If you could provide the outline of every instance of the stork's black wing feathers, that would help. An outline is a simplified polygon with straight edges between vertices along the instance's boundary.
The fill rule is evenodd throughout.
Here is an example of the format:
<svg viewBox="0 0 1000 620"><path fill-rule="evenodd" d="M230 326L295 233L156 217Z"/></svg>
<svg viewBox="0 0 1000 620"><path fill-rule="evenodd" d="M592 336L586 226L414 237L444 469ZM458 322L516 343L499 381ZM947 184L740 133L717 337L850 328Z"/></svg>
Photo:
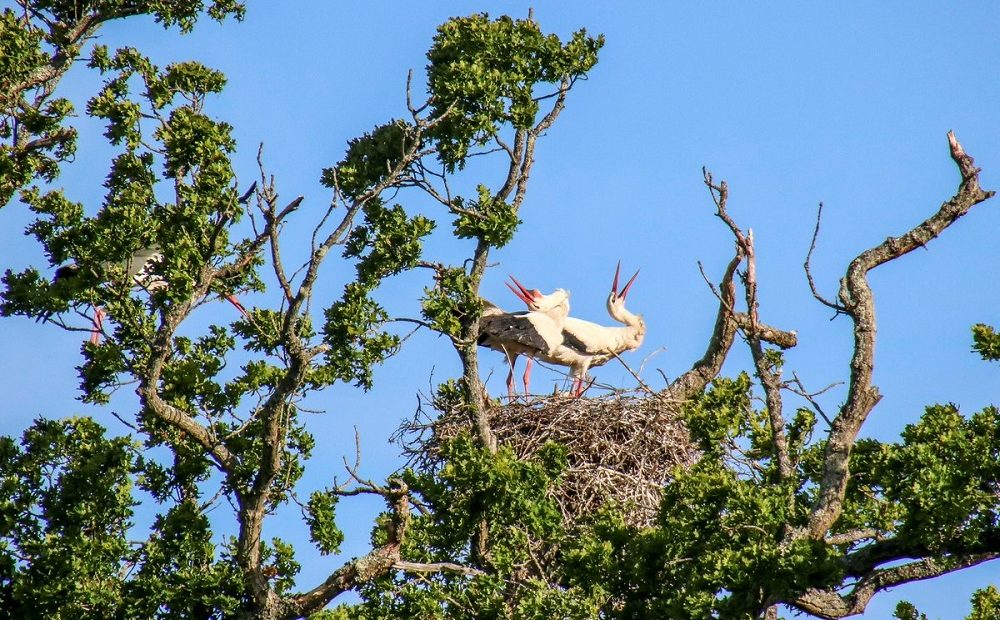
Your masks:
<svg viewBox="0 0 1000 620"><path fill-rule="evenodd" d="M563 345L568 347L579 353L588 354L595 354L601 351L589 350L587 344L570 331L565 329L562 331Z"/></svg>
<svg viewBox="0 0 1000 620"><path fill-rule="evenodd" d="M480 318L480 331L478 340L479 344L493 348L501 348L503 343L514 343L540 351L546 350L548 345L526 316L511 314L494 315Z"/></svg>

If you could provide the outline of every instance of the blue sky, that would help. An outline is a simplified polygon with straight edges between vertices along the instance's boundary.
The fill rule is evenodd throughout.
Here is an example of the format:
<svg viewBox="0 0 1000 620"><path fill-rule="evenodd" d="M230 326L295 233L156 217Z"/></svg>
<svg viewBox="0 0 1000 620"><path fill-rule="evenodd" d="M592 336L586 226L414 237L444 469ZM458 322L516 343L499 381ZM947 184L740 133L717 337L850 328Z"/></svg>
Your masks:
<svg viewBox="0 0 1000 620"><path fill-rule="evenodd" d="M819 201L826 207L813 271L822 292L833 298L848 262L859 252L922 221L956 190L959 175L948 154L946 132L952 129L981 168L984 188L1000 189L1000 74L1000 8L994 3L857 3L841 8L805 3L548 3L534 7L543 29L565 36L581 27L608 38L597 67L572 92L566 110L539 146L518 237L494 256L482 293L503 306L518 306L502 284L508 272L538 289L568 288L575 316L605 322L603 304L617 259L626 271L643 268L628 302L649 323L645 345L625 359L654 387L686 370L703 353L717 303L698 272L698 260L716 281L732 252L732 237L716 217L700 176L702 165L730 184L730 214L755 232L762 318L777 327L798 330L800 345L787 354L787 365L814 389L847 379L851 324L811 299L802 270ZM405 115L405 73L415 70L415 96L423 92L424 55L437 26L450 16L477 11L526 16L526 2L435 2L413 3L250 3L244 24L204 23L186 38L142 20L111 24L101 31L103 44L139 46L159 64L193 58L228 74L229 87L209 102L208 113L234 124L240 150L234 162L245 187L255 176L258 143L284 197L306 196L285 245L293 255L329 199L319 172L341 158L347 140L387 120ZM954 402L969 414L996 400L1000 368L971 355L969 328L975 322L1000 323L1000 293L995 283L1000 212L995 202L981 205L932 244L872 273L879 323L875 381L884 395L861 435L890 441L930 403ZM459 373L458 361L445 340L417 332L401 353L377 370L372 393L340 385L313 398L310 405L326 411L309 419L319 447L302 484L302 496L343 474L342 457L353 461L354 427L361 435L364 474L380 479L399 466L398 448L386 440L434 383ZM36 416L92 415L111 429L122 429L107 409L89 408L74 400L81 336L22 319L3 321L0 386L9 395L0 433L18 435ZM910 599L933 618L963 618L972 590L997 580L997 564L877 595L864 618L887 618L898 599ZM110 156L100 125L82 117L79 155L59 180L71 197L97 209ZM30 217L23 205L0 209L0 240L6 267L44 266L42 255L22 232ZM346 557L363 553L377 501L354 498L341 505ZM415 316L426 273L391 280L379 297L395 316ZM442 217L427 255L458 262L472 247L447 238L449 217ZM335 258L324 268L316 302L333 301L353 269ZM97 87L95 76L80 67L61 84L80 109ZM302 587L311 587L341 561L302 552ZM492 393L502 393L505 368L501 355L483 351L482 364ZM288 509L268 532L301 543L306 533ZM596 372L602 382L628 387L635 382L620 365L610 364ZM497 167L459 181L463 187L499 183ZM136 405L127 388L109 408L129 417ZM748 366L749 355L737 345L725 370L730 374ZM562 383L557 375L537 372L533 384L540 393ZM229 320L232 307L222 303L205 310L206 319ZM845 394L839 386L820 401L832 411ZM411 203L432 215L444 215L421 201ZM263 306L274 299L265 295L246 301Z"/></svg>

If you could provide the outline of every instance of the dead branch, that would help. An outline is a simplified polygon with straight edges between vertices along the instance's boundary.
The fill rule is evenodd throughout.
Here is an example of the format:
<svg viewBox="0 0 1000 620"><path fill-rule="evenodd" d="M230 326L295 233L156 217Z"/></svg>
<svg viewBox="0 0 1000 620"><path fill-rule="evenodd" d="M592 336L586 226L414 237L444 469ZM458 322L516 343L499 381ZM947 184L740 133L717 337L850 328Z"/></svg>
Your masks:
<svg viewBox="0 0 1000 620"><path fill-rule="evenodd" d="M850 375L847 399L834 420L826 447L818 497L810 515L807 535L818 540L823 538L840 515L849 475L849 457L856 437L868 415L881 398L878 388L872 383L876 327L874 297L867 276L868 272L882 264L899 258L932 240L976 205L992 197L995 192L982 190L972 157L966 154L953 133L949 131L948 138L952 158L959 168L961 179L957 192L926 220L897 238L890 238L878 245L861 253L849 265L838 296L844 312L853 321L854 349L850 365Z"/></svg>
<svg viewBox="0 0 1000 620"><path fill-rule="evenodd" d="M788 480L792 474L792 467L788 452L787 439L784 428L783 405L781 390L780 369L775 367L765 354L759 328L759 304L757 292L756 259L752 230L741 236L739 230L729 218L730 227L735 229L738 243L742 244L746 253L747 269L743 279L748 313L746 336L755 366L757 376L764 390L767 412L772 434L775 461L780 480ZM720 211L724 214L724 208L720 207Z"/></svg>
<svg viewBox="0 0 1000 620"><path fill-rule="evenodd" d="M619 354L613 351L609 351L634 378L643 390L650 394L656 394L625 361L621 358Z"/></svg>
<svg viewBox="0 0 1000 620"><path fill-rule="evenodd" d="M815 399L815 397L829 390L838 385L842 385L842 382L835 382L818 391L810 393L806 389L801 380L793 370L793 380L785 384L785 388L790 390L793 393L805 399L812 407L826 422L828 427L832 427L832 422L830 418ZM798 387L792 387L793 385Z"/></svg>
<svg viewBox="0 0 1000 620"><path fill-rule="evenodd" d="M473 576L485 574L483 571L475 568L463 566L458 564L445 562L431 563L422 563L403 561L401 560L394 563L392 568L406 572L415 573L434 573L447 572Z"/></svg>
<svg viewBox="0 0 1000 620"><path fill-rule="evenodd" d="M743 257L742 251L737 247L737 252L727 267L720 285L720 302L714 329L703 357L694 364L691 369L681 375L668 385L663 392L668 399L686 401L702 391L719 373L735 338L736 326L730 317L733 312L733 304L735 293L733 279L737 268Z"/></svg>
<svg viewBox="0 0 1000 620"><path fill-rule="evenodd" d="M732 318L734 314L735 289L734 278L738 266L746 255L742 244L737 243L735 255L728 264L717 292L713 287L713 292L720 300L714 329L704 356L693 365L691 369L681 375L666 387L661 394L671 400L685 401L699 393L718 375L734 341L736 330L736 325ZM728 193L726 182L715 185L709 172L703 168L703 175L713 201L719 212L724 212Z"/></svg>
<svg viewBox="0 0 1000 620"><path fill-rule="evenodd" d="M984 553L940 559L927 558L886 569L879 569L871 572L856 583L849 593L843 594L833 589L825 590L811 589L787 603L802 611L830 620L858 614L863 612L871 598L878 592L905 583L928 579L973 566L1000 557L1000 553Z"/></svg>
<svg viewBox="0 0 1000 620"><path fill-rule="evenodd" d="M761 323L757 323L755 327L756 335L761 341L776 345L782 349L788 349L797 346L797 333L794 331L786 331ZM739 328L746 333L751 327L750 317L746 313L736 312L733 318Z"/></svg>
<svg viewBox="0 0 1000 620"><path fill-rule="evenodd" d="M828 300L819 293L811 272L811 259L816 247L821 221L823 206L821 201L818 207L815 226L810 246L805 259L803 266L811 292L814 298L823 304L835 310L839 314L844 311L843 307L835 303Z"/></svg>

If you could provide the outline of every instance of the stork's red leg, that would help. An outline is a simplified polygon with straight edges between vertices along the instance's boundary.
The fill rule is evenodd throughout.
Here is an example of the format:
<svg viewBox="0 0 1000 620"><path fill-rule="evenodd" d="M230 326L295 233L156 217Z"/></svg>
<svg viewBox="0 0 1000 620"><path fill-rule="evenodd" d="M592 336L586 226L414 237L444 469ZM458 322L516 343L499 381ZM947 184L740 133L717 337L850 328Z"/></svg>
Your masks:
<svg viewBox="0 0 1000 620"><path fill-rule="evenodd" d="M533 364L533 358L529 357L527 358L526 369L523 376L524 393L526 397L529 395L529 391L530 377Z"/></svg>
<svg viewBox="0 0 1000 620"><path fill-rule="evenodd" d="M515 400L516 394L514 379L514 369L516 361L516 356L513 356L507 353L507 357L509 368L509 372L507 378L508 396L511 401Z"/></svg>
<svg viewBox="0 0 1000 620"><path fill-rule="evenodd" d="M250 317L247 311L243 305L239 302L235 295L226 295L225 297L227 301L237 308L244 318L249 319Z"/></svg>
<svg viewBox="0 0 1000 620"><path fill-rule="evenodd" d="M92 328L89 342L94 345L99 344L100 338L102 331L104 311L98 306L94 306L94 315Z"/></svg>
<svg viewBox="0 0 1000 620"><path fill-rule="evenodd" d="M585 381L587 375L585 375L577 380L577 387L575 396L579 398L584 394L584 392L592 386L596 380L596 378L592 378L588 381Z"/></svg>

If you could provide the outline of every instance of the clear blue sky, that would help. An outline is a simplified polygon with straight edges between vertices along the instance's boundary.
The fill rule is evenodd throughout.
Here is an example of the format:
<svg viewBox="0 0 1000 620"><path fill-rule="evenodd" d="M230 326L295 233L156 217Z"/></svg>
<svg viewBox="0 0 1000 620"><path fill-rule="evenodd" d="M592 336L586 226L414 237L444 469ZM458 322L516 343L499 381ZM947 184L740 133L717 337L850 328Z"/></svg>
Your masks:
<svg viewBox="0 0 1000 620"><path fill-rule="evenodd" d="M578 83L560 120L540 143L518 237L498 253L482 293L505 306L518 305L502 285L507 272L542 290L560 286L572 291L573 315L606 322L603 305L616 261L643 271L628 301L649 323L645 345L626 359L636 368L649 356L642 376L654 387L686 370L703 352L717 304L698 272L697 260L716 281L732 251L732 238L716 217L700 176L703 164L730 185L730 211L739 224L755 229L762 318L777 327L798 330L800 344L786 361L812 389L846 380L851 325L811 299L801 268L820 200L826 209L813 272L822 291L832 298L848 262L859 252L920 222L953 194L959 179L944 136L952 128L981 168L984 187L1000 190L1000 7L994 3L855 3L849 8L818 7L816 3L552 3L534 7L543 29L565 36L581 26L608 39L589 81ZM220 26L207 21L187 38L140 20L108 25L102 32L102 43L137 45L160 64L194 58L227 73L230 86L209 102L208 113L234 124L240 149L235 163L245 187L255 176L258 143L284 197L306 196L290 235L302 241L328 200L319 172L342 157L347 139L405 112L405 72L415 70L415 94L422 93L424 55L439 22L475 10L526 16L526 2L417 2L413 3L250 3L245 23ZM970 324L1000 321L1000 291L996 285L1000 202L982 205L927 247L872 273L880 324L875 380L884 395L862 435L891 441L931 403L954 402L969 414L996 400L1000 366L986 364L970 353ZM363 473L381 479L400 465L397 449L386 438L415 409L417 392L460 371L447 341L420 332L376 373L373 393L341 385L314 398L310 405L326 411L309 420L319 446L301 487L301 496L343 474L342 457L353 460L354 426L362 437ZM74 402L81 336L19 318L2 322L0 386L8 396L0 434L19 434L36 416L92 415L111 429L122 430L109 411ZM913 601L933 618L963 618L973 589L997 580L998 564L877 595L864 618L887 618L900 597ZM82 118L78 159L59 180L71 197L97 209L110 156L98 124ZM26 208L16 203L0 210L0 242L6 267L45 266L39 250L21 233L29 219ZM341 505L348 557L363 553L377 501L353 498ZM381 300L396 316L415 316L426 273L393 280L380 290ZM317 302L333 301L352 270L334 258L323 272ZM472 247L446 238L450 218L443 217L428 256L459 261ZM311 587L341 561L303 552L302 587ZM96 90L95 76L80 67L61 85L79 106ZM267 532L308 547L296 510L286 510ZM502 393L505 368L500 355L483 351L491 392ZM635 383L621 367L611 364L597 372L601 381L624 387ZM127 388L110 408L130 418L136 401ZM737 345L725 372L746 368L749 356ZM547 392L560 377L539 371L534 387ZM834 410L845 394L841 386L822 397L827 410ZM205 318L228 320L232 307L218 303ZM499 182L495 168L461 183ZM215 520L223 524L228 508L223 503Z"/></svg>

